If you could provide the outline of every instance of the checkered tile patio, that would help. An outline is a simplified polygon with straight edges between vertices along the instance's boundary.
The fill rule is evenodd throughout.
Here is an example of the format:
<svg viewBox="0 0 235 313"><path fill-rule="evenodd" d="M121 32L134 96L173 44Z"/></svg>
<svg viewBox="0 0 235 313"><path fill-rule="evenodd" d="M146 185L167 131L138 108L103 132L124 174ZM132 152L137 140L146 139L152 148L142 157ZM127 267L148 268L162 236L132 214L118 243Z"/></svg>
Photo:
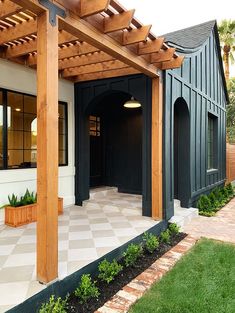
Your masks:
<svg viewBox="0 0 235 313"><path fill-rule="evenodd" d="M117 193L115 189L104 189L92 193L90 200L85 202L83 207L73 206L64 209L64 214L59 217L59 280L63 278L109 252L147 230L158 223L149 218L141 216L141 196L130 195ZM36 282L36 271L35 267L36 253L36 222L28 225L20 227L16 229L4 226L0 231L0 312L4 312L47 287Z"/></svg>

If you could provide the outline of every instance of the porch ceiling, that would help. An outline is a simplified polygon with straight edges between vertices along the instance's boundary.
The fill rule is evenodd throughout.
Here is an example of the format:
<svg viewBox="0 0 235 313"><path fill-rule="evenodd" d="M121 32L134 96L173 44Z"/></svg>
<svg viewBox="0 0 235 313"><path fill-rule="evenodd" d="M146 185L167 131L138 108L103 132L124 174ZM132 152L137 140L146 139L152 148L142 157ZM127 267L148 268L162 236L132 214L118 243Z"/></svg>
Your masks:
<svg viewBox="0 0 235 313"><path fill-rule="evenodd" d="M59 17L59 76L75 82L134 74L143 73L151 77L157 77L157 68L162 70L180 67L183 61L183 57L176 54L175 49L168 47L164 42L164 38L157 37L150 31L151 25L142 25L134 16L134 10L127 11L124 7L115 0L57 0L52 2L66 10L66 18ZM40 5L38 0L0 0L0 57L34 68L37 68L37 16L46 9Z"/></svg>

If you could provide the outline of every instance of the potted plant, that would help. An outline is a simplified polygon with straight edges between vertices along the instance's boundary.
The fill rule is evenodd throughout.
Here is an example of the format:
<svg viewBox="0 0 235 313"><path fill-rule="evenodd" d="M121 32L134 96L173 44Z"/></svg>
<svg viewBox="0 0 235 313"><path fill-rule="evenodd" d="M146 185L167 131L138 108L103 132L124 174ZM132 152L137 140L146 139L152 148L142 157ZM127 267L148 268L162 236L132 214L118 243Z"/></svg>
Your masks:
<svg viewBox="0 0 235 313"><path fill-rule="evenodd" d="M28 188L24 195L19 198L14 194L10 196L8 196L9 203L5 208L5 224L9 226L16 227L27 224L32 222L36 222L37 218L37 194L34 194L34 192L29 192ZM62 214L63 212L63 198L58 198L58 214Z"/></svg>

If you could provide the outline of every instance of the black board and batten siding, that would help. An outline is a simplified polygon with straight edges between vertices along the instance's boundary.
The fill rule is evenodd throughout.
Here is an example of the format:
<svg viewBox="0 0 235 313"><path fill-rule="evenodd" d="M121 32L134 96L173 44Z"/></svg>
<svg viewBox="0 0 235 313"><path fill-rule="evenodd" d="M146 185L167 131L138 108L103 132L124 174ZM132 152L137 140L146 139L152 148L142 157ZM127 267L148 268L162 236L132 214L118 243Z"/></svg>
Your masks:
<svg viewBox="0 0 235 313"><path fill-rule="evenodd" d="M177 99L184 99L188 106L190 121L190 152L188 156L190 163L190 193L188 202L188 206L195 205L200 194L205 193L215 187L224 183L226 176L226 107L227 99L222 68L216 23L207 39L201 46L191 50L180 48L181 52L186 56L182 68L171 70L165 72L164 83L165 88L164 93L164 171L164 205L167 210L167 218L171 217L174 211L173 207L174 195L174 106ZM207 158L208 114L217 119L217 133L215 145L216 155L215 170L208 170Z"/></svg>

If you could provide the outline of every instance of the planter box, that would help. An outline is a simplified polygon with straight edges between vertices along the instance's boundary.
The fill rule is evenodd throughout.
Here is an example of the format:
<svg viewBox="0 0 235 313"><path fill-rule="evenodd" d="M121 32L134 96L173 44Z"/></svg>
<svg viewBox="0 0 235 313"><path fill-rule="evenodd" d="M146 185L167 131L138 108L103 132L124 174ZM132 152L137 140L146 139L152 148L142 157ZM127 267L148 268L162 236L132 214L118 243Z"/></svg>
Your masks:
<svg viewBox="0 0 235 313"><path fill-rule="evenodd" d="M5 224L12 227L17 227L37 221L37 203L28 205L24 206L18 207L13 207L9 206L5 208ZM58 215L63 214L63 198L58 198Z"/></svg>

